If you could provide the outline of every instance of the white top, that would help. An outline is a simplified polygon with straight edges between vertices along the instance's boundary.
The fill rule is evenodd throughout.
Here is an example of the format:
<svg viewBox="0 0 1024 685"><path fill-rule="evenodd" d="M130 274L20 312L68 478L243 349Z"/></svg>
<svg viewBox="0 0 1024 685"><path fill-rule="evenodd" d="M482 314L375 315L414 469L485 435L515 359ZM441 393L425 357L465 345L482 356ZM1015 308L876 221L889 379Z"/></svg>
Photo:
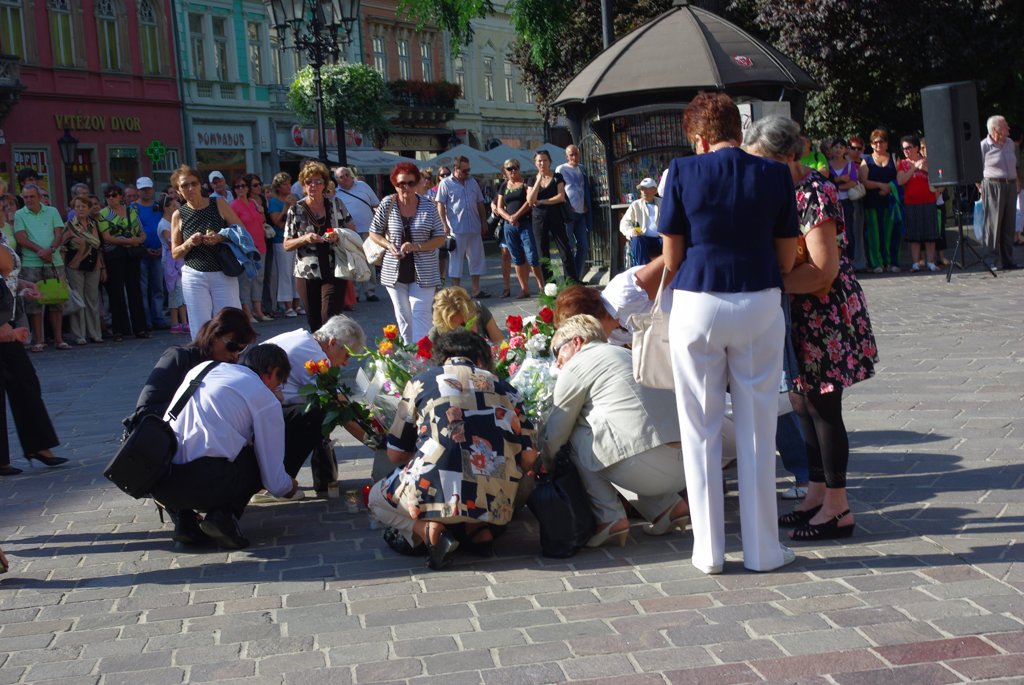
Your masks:
<svg viewBox="0 0 1024 685"><path fill-rule="evenodd" d="M326 354L310 333L303 329L299 329L291 332L284 333L269 339L265 343L277 345L285 351L291 365L291 371L287 379L281 388L285 403L304 402L298 391L303 386L311 383L311 377L303 366L309 361L317 361L327 358Z"/></svg>
<svg viewBox="0 0 1024 685"><path fill-rule="evenodd" d="M634 314L651 312L653 302L648 296L645 290L639 286L636 280L636 274L643 266L638 266L629 269L619 274L609 281L601 295L607 311L624 327L629 328L629 317ZM662 295L662 311L671 312L671 304L672 288L667 288Z"/></svg>
<svg viewBox="0 0 1024 685"><path fill-rule="evenodd" d="M233 461L247 444L254 444L262 482L266 489L277 496L285 496L292 490L292 478L284 471L284 419L280 402L255 372L245 366L234 364L220 364L209 373L176 419L169 422L180 442L172 464L185 464L204 457L221 458ZM189 371L171 402L172 408L190 383L209 362L203 362Z"/></svg>
<svg viewBox="0 0 1024 685"><path fill-rule="evenodd" d="M379 203L379 199L369 185L362 181L354 180L352 188L345 190L338 184L335 196L344 203L353 219L356 232L362 234L368 233L375 209Z"/></svg>
<svg viewBox="0 0 1024 685"><path fill-rule="evenodd" d="M574 212L579 213L585 213L585 177L583 171L579 166L574 166L567 163L558 166L555 170L556 173L561 173L565 181L565 191L569 202Z"/></svg>

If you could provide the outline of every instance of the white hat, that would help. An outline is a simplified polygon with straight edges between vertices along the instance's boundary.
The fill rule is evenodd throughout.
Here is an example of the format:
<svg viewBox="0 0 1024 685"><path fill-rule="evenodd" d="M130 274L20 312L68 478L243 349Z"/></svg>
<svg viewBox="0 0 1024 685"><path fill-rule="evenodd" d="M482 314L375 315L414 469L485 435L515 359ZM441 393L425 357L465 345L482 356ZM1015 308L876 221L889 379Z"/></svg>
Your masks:
<svg viewBox="0 0 1024 685"><path fill-rule="evenodd" d="M208 179L211 184L216 177L222 180L226 180L223 174L220 171L216 170L210 173Z"/></svg>
<svg viewBox="0 0 1024 685"><path fill-rule="evenodd" d="M657 188L657 182L652 178L646 176L637 186L637 188Z"/></svg>
<svg viewBox="0 0 1024 685"><path fill-rule="evenodd" d="M136 184L137 189L152 188L154 187L154 181L149 177L142 176L137 179Z"/></svg>

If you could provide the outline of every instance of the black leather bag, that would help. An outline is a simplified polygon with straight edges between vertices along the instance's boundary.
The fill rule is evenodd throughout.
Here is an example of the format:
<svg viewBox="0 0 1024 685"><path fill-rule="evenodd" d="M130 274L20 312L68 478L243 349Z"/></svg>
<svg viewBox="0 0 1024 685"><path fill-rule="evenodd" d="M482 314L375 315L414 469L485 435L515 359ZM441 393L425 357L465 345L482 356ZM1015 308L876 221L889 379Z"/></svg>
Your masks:
<svg viewBox="0 0 1024 685"><path fill-rule="evenodd" d="M442 250L443 249L450 253L455 251L457 246L456 239L454 235L448 235L445 239L445 241L442 246Z"/></svg>
<svg viewBox="0 0 1024 685"><path fill-rule="evenodd" d="M236 257L233 250L225 241L217 245L216 252L216 257L223 273L230 277L236 277L242 274L244 270L242 263Z"/></svg>
<svg viewBox="0 0 1024 685"><path fill-rule="evenodd" d="M583 547L593 534L595 523L588 496L576 467L569 458L566 446L556 458L553 472L540 476L536 487L527 500L527 506L539 522L542 556L554 558L565 558L573 556Z"/></svg>
<svg viewBox="0 0 1024 685"><path fill-rule="evenodd" d="M140 419L104 470L103 475L125 493L137 499L147 497L167 473L178 446L177 437L167 421L155 414L147 414ZM169 413L172 419L177 417L198 388L205 377L219 362L210 362L191 382Z"/></svg>

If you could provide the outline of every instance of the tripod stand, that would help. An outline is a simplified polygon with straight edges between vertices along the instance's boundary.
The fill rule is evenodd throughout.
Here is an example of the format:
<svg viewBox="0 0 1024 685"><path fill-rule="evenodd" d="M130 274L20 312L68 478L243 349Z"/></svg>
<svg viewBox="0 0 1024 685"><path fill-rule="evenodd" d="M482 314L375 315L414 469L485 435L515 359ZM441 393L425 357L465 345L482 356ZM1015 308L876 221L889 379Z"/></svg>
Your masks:
<svg viewBox="0 0 1024 685"><path fill-rule="evenodd" d="M993 277L998 277L994 265L985 261L973 246L965 237L964 232L962 207L965 202L969 201L968 187L957 184L954 191L954 209L958 231L957 243L947 272L946 281L950 282L954 268L963 269L976 263L982 263ZM965 250L969 250L975 259L969 265L965 263Z"/></svg>

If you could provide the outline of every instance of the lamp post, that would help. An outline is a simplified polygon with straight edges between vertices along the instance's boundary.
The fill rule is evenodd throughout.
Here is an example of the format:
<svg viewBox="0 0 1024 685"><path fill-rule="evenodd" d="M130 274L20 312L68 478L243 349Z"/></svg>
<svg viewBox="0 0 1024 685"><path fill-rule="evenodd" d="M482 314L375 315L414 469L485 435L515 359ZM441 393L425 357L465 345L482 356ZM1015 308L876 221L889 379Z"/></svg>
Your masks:
<svg viewBox="0 0 1024 685"><path fill-rule="evenodd" d="M70 189L71 183L71 165L74 164L77 154L79 140L72 136L69 129L65 127L63 136L59 138L57 142L60 154L64 167L65 193L70 207L71 195Z"/></svg>
<svg viewBox="0 0 1024 685"><path fill-rule="evenodd" d="M319 159L327 164L321 69L327 63L336 61L340 55L342 46L350 44L352 28L357 20L360 0L264 0L273 27L277 32L282 48L292 47L297 52L305 52L314 74ZM339 135L339 163L346 166L344 135ZM340 132L343 124L339 119L337 123ZM339 30L343 30L343 35L339 36Z"/></svg>

